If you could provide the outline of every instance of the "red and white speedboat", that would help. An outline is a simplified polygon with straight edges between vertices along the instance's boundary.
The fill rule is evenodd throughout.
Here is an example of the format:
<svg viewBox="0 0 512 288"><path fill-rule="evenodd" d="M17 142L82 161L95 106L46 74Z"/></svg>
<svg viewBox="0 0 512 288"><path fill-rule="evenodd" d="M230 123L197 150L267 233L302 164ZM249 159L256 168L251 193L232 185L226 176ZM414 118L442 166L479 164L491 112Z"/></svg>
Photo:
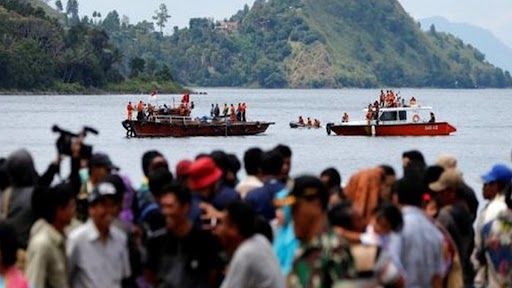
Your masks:
<svg viewBox="0 0 512 288"><path fill-rule="evenodd" d="M415 106L402 107L380 108L377 110L373 110L374 116L371 120L357 121L353 121L342 123L327 123L326 129L329 136L333 131L336 135L351 136L436 136L449 135L457 130L454 126L446 122L437 122L433 116L432 111L432 107L419 106ZM369 113L366 108L364 113Z"/></svg>

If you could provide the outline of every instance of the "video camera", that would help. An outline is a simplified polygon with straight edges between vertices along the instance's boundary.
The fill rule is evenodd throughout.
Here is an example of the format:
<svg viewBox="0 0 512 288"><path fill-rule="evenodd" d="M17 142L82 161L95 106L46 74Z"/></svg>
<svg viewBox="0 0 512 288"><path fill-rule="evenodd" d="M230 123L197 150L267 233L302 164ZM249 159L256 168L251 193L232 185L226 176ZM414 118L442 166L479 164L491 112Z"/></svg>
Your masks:
<svg viewBox="0 0 512 288"><path fill-rule="evenodd" d="M81 135L85 136L89 133L96 135L100 134L96 129L86 126L85 125L80 133L73 133L69 131L62 129L56 125L52 126L52 131L56 133L60 133L60 135L56 142L56 146L59 154L70 156L72 155L71 146L73 139L78 137ZM80 159L91 159L93 147L82 143L80 151Z"/></svg>

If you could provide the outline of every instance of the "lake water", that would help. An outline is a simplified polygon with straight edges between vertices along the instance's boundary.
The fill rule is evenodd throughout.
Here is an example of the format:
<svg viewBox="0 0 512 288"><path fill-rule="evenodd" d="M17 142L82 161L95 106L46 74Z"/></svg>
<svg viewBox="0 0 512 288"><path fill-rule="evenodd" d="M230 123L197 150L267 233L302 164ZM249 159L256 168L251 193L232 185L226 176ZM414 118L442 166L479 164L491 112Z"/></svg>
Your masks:
<svg viewBox="0 0 512 288"><path fill-rule="evenodd" d="M56 96L0 96L0 156L5 157L13 150L24 147L33 153L38 171L42 172L55 156L54 142L57 136L50 131L51 125L56 124L76 132L85 124L100 130L100 135L87 137L87 142L94 145L95 150L108 153L116 164L137 183L141 178L140 158L145 150L156 149L164 153L172 165L183 158L192 158L199 153L220 149L242 156L246 149L257 146L268 149L280 143L290 145L294 153L292 174L317 173L330 166L338 167L345 181L356 170L385 163L394 166L401 175L401 155L404 150L421 149L429 163L434 162L438 154L445 153L456 155L467 182L480 192L479 176L497 162L510 163L512 144L512 90L454 90L400 89L400 94L408 99L414 95L420 104L433 106L438 120L445 120L457 127L458 131L450 137L403 137L387 138L327 136L325 129L311 130L290 129L288 123L300 115L320 119L322 123L340 121L343 112L348 112L353 120L364 118L362 108L377 97L379 90L270 90L214 89L204 88L197 91L206 91L209 95L191 95L196 105L193 116L209 115L211 103L231 103L246 102L248 106L247 119L273 121L277 124L270 127L264 135L245 137L223 137L215 138L201 137L187 138L127 139L121 123L125 116L125 108L128 101L149 100L147 95ZM159 95L158 104L180 102L180 95Z"/></svg>

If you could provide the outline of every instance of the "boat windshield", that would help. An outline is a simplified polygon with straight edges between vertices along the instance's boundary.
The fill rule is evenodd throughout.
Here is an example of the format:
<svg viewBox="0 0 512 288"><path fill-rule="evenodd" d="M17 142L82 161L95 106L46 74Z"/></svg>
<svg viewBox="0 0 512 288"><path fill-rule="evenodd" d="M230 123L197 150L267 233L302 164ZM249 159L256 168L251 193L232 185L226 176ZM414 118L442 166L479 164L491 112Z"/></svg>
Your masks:
<svg viewBox="0 0 512 288"><path fill-rule="evenodd" d="M380 121L394 121L403 120L401 121L407 120L407 113L405 110L401 110L399 111L386 111L382 112L379 118Z"/></svg>

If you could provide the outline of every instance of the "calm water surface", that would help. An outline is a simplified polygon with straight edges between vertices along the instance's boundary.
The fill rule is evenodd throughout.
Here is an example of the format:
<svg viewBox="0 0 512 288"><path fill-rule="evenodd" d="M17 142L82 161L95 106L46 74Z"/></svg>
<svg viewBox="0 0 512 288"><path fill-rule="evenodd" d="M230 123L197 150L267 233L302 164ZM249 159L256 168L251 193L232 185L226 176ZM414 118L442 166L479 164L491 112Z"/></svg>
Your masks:
<svg viewBox="0 0 512 288"><path fill-rule="evenodd" d="M24 147L31 151L35 159L38 170L42 172L55 156L54 140L58 137L49 130L54 123L71 130L79 130L82 125L89 125L98 129L101 135L88 137L87 142L94 144L95 150L109 153L113 161L137 183L141 177L140 158L145 150L154 149L162 151L170 161L171 165L184 158L192 158L199 153L220 149L242 156L246 149L257 146L267 149L281 143L290 145L294 151L292 173L296 175L306 173L317 173L329 166L337 167L345 180L358 169L387 163L395 167L401 175L401 153L407 149L420 149L431 164L440 153L448 153L456 155L467 180L476 190L480 190L479 176L495 162L509 163L512 145L512 90L452 90L400 89L400 94L407 97L415 96L420 104L433 106L438 120L445 120L456 126L458 130L454 135L447 137L407 137L385 138L327 136L325 130L297 130L288 128L288 123L299 115L320 119L322 123L340 121L343 111L349 112L352 120L363 118L362 108L375 99L379 91L375 90L268 90L212 89L204 88L208 95L193 95L192 100L196 105L194 116L208 115L211 103L232 103L245 102L249 105L247 116L249 120L264 120L277 122L264 135L247 137L210 138L204 137L189 138L127 139L120 123L125 116L125 107L128 101L149 100L147 95L55 96L0 96L0 156L4 157L16 149ZM179 102L180 95L159 95L158 104Z"/></svg>

